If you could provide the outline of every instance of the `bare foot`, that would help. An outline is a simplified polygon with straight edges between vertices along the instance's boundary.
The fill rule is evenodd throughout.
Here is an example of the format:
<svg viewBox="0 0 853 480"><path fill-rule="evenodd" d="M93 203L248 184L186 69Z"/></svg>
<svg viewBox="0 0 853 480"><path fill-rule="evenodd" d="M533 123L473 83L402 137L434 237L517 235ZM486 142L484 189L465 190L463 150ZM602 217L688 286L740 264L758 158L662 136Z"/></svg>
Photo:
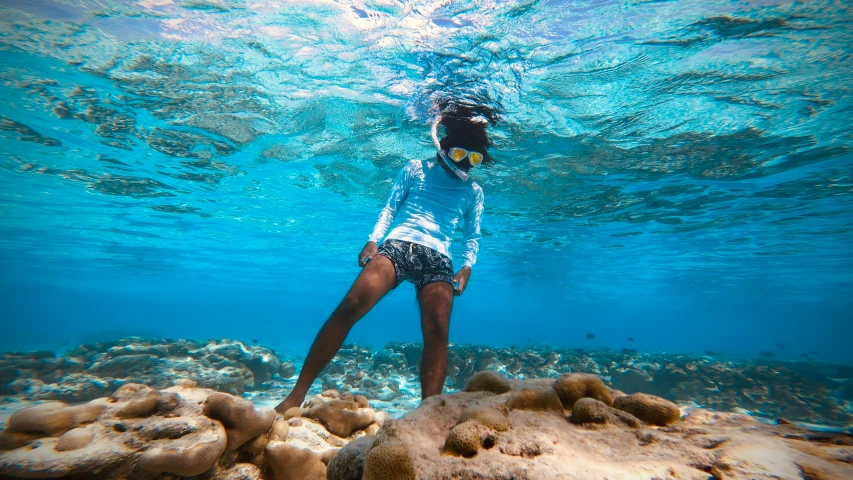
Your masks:
<svg viewBox="0 0 853 480"><path fill-rule="evenodd" d="M303 403L304 397L302 399L294 398L292 394L291 394L275 408L276 412L283 414L290 408L294 407L298 407Z"/></svg>

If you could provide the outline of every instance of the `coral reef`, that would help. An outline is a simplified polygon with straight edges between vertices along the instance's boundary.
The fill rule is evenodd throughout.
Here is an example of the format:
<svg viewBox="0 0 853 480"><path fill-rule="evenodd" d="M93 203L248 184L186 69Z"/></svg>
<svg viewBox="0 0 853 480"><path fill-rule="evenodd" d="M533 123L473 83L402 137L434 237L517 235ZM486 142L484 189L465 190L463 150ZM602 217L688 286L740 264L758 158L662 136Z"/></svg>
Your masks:
<svg viewBox="0 0 853 480"><path fill-rule="evenodd" d="M447 389L507 391L516 380L559 379L553 386L565 409L570 409L576 399L586 395L611 405L615 390L627 393L643 392L672 400L680 405L697 406L717 411L745 412L772 420L782 418L792 421L846 427L853 426L853 416L848 405L853 401L853 367L810 362L785 362L763 358L759 363L723 361L710 357L625 351L592 351L538 348L521 349L450 345ZM0 354L0 400L13 401L55 400L78 403L104 396L126 383L141 383L162 390L182 378L194 378L200 386L232 394L243 394L253 402L278 402L292 384L296 368L269 349L229 340L199 342L183 340L146 340L131 338L119 341L80 346L61 356L46 352ZM320 387L311 393L332 389L352 393L362 409L368 400L397 417L416 407L420 398L418 371L422 347L418 344L390 343L376 352L358 345L345 345L320 377ZM121 415L144 414L157 400L140 398ZM474 374L487 368L491 373ZM325 415L315 410L311 415Z"/></svg>
<svg viewBox="0 0 853 480"><path fill-rule="evenodd" d="M201 386L233 394L241 394L248 388L257 388L278 374L284 378L294 375L295 370L292 363L279 359L272 350L259 346L247 346L239 341L227 340L203 342L184 340L143 340L139 338L129 338L120 341L83 345L58 358L53 352L7 353L0 355L0 395L17 395L30 400L58 400L72 402L85 401L100 397L127 383L144 384L156 389L166 388L180 378L191 378Z"/></svg>
<svg viewBox="0 0 853 480"><path fill-rule="evenodd" d="M571 417L553 414L557 405L562 406L554 390L554 381L524 380L510 383L513 390L503 393L461 391L428 398L415 410L398 419L385 423L372 440L366 439L348 453L346 446L332 464L347 461L347 471L329 468L327 480L349 480L359 478L367 480L444 479L516 480L551 479L595 480L603 478L642 480L670 478L693 480L744 478L759 480L843 479L853 478L850 456L853 452L853 435L807 431L788 423L770 426L743 414L717 413L697 408L667 428L645 425L634 417L592 397L583 397L574 401ZM509 429L495 429L473 413L486 411L508 412ZM557 404L547 409L508 409L521 398L524 405Z"/></svg>
<svg viewBox="0 0 853 480"><path fill-rule="evenodd" d="M556 378L568 372L567 378L576 378L577 373L595 374L609 388L629 393L642 392L717 411L744 412L773 420L780 418L796 421L838 426L853 426L853 416L846 404L853 400L853 367L815 362L787 362L764 358L759 363L727 361L701 356L639 352L635 350L615 351L587 351L576 349L529 348L525 349L462 345L450 345L447 386L449 391L463 390L476 372L487 369L497 372L510 379ZM334 388L366 395L372 402L383 401L382 408L409 407L405 400L418 397L418 371L422 345L408 343L389 343L376 352L356 345L345 345L322 375L323 388ZM566 408L571 405L572 394L566 394L566 388L555 386ZM601 395L596 398L609 404L605 391L582 384L584 388L598 389Z"/></svg>
<svg viewBox="0 0 853 480"><path fill-rule="evenodd" d="M190 380L160 391L141 384L126 384L109 397L74 406L54 401L18 410L8 420L6 429L0 433L0 478L53 478L75 476L97 479L154 479L199 476L211 479L228 478L290 480L325 480L327 465L342 446L355 439L365 437L367 427L376 432L387 417L343 400L340 393L332 390L310 400L315 408L326 405L328 411L364 414L371 419L369 423L351 431L344 437L336 436L309 418L292 418L289 423L271 409L257 408L242 398L195 386Z"/></svg>
<svg viewBox="0 0 853 480"><path fill-rule="evenodd" d="M658 396L642 393L625 394L607 387L597 375L572 373L543 379L508 379L494 371L472 375L469 390L432 397L398 420L390 420L387 414L367 407L367 398L351 391L327 390L281 415L236 396L200 387L190 380L177 380L175 386L161 389L127 382L108 396L75 405L53 400L15 411L0 434L0 478L174 479L178 477L243 480L380 480L476 478L483 480L570 478L579 480L603 478L717 480L736 478L799 480L803 478L840 479L853 478L853 435L807 430L782 419L774 426L739 413L717 413L690 407L684 417L676 404ZM385 353L398 367L408 360L402 351L396 357ZM500 356L490 356L488 363L493 368Z"/></svg>

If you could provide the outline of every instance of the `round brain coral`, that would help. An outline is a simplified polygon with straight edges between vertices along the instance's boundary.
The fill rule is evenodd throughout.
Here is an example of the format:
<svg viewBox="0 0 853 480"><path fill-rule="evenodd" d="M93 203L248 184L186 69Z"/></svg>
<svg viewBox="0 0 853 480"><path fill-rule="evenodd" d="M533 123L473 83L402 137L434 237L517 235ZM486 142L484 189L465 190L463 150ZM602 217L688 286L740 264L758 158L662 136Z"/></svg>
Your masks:
<svg viewBox="0 0 853 480"><path fill-rule="evenodd" d="M513 392L507 402L507 407L511 410L553 411L563 416L563 406L555 391L549 387L544 388L532 389L523 389Z"/></svg>
<svg viewBox="0 0 853 480"><path fill-rule="evenodd" d="M465 386L464 391L469 392L484 391L499 394L505 393L511 390L511 386L505 378L497 372L491 371L482 371L473 375L468 381Z"/></svg>
<svg viewBox="0 0 853 480"><path fill-rule="evenodd" d="M415 480L417 475L414 464L406 446L400 443L388 442L373 447L367 454L364 467L364 480Z"/></svg>
<svg viewBox="0 0 853 480"><path fill-rule="evenodd" d="M613 399L608 388L600 378L596 375L580 373L562 374L554 383L552 387L560 399L565 409L571 409L576 401L585 397L593 398L602 402L610 406L613 404Z"/></svg>
<svg viewBox="0 0 853 480"><path fill-rule="evenodd" d="M155 447L145 451L139 456L137 464L143 470L156 473L171 473L183 476L192 476L199 475L212 468L219 456L225 451L226 443L226 436L225 429L217 422L213 422L210 431L199 434L186 436L172 442L165 448Z"/></svg>
<svg viewBox="0 0 853 480"><path fill-rule="evenodd" d="M357 430L361 430L365 428L373 422L375 417L373 411L353 411L335 407L330 403L322 403L302 412L303 416L320 421L330 432L341 437L349 437Z"/></svg>
<svg viewBox="0 0 853 480"><path fill-rule="evenodd" d="M318 480L327 478L327 468L320 455L310 450L292 446L282 442L270 442L265 449L264 456L272 469L276 479L285 480Z"/></svg>
<svg viewBox="0 0 853 480"><path fill-rule="evenodd" d="M45 434L37 434L2 431L0 434L0 451L13 450L27 445L33 441L45 437Z"/></svg>
<svg viewBox="0 0 853 480"><path fill-rule="evenodd" d="M71 451L86 447L94 440L94 432L89 428L75 428L67 432L60 437L54 448L57 451Z"/></svg>
<svg viewBox="0 0 853 480"><path fill-rule="evenodd" d="M632 415L626 412L613 408L598 400L586 397L577 401L573 408L569 421L576 424L621 424L633 428L638 428L642 427L642 422Z"/></svg>
<svg viewBox="0 0 853 480"><path fill-rule="evenodd" d="M62 402L51 402L22 409L14 413L8 420L7 433L27 433L31 434L38 433L50 436L58 436L78 426L92 422L107 408L104 404L92 402L75 406L69 406Z"/></svg>
<svg viewBox="0 0 853 480"><path fill-rule="evenodd" d="M157 408L161 396L159 392L155 390L152 390L143 397L135 399L130 401L120 410L116 414L117 417L126 419L129 418L138 418L147 417L154 413Z"/></svg>
<svg viewBox="0 0 853 480"><path fill-rule="evenodd" d="M607 405L600 401L590 398L584 398L579 400L574 404L571 415L569 419L572 423L578 424L591 423L601 424L608 423L610 418Z"/></svg>
<svg viewBox="0 0 853 480"><path fill-rule="evenodd" d="M210 395L205 401L202 412L208 417L217 420L223 424L227 433L227 445L226 450L231 451L237 448L255 436L266 433L271 427L276 418L275 412L270 409L256 409L252 403L244 399L220 392L216 392Z"/></svg>
<svg viewBox="0 0 853 480"><path fill-rule="evenodd" d="M666 426L679 420L681 415L680 409L674 403L657 396L641 393L634 394L617 397L614 401L614 407L618 409L633 415L642 421L649 424L660 426Z"/></svg>
<svg viewBox="0 0 853 480"><path fill-rule="evenodd" d="M482 445L480 434L480 426L474 421L468 421L456 425L450 432L445 442L443 451L448 454L461 456L468 458L475 456Z"/></svg>
<svg viewBox="0 0 853 480"><path fill-rule="evenodd" d="M508 430L509 426L509 420L504 412L495 407L474 404L465 410L459 419L457 424L461 424L469 421L473 421L490 429L503 432Z"/></svg>

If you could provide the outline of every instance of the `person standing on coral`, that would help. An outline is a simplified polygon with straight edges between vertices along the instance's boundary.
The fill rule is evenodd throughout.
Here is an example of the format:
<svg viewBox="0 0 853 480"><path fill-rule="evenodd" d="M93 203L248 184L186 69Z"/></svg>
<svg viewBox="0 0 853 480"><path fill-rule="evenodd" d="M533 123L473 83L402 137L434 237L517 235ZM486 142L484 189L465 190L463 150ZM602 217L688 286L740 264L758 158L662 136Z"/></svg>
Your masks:
<svg viewBox="0 0 853 480"><path fill-rule="evenodd" d="M367 242L358 257L358 264L363 268L346 295L320 330L310 349L294 389L275 409L280 412L302 404L310 386L338 351L352 327L388 292L407 280L415 284L420 310L424 346L420 368L422 398L440 394L446 377L449 323L454 297L463 294L466 289L478 254L484 199L482 188L467 175L474 166L493 162L486 149L491 143L486 131L488 121L470 107L458 107L439 116L432 125L432 136L438 150L435 161L410 160L397 176L389 197ZM464 220L463 267L454 274L449 248L452 236L460 219ZM438 141L438 125L444 126L445 136Z"/></svg>

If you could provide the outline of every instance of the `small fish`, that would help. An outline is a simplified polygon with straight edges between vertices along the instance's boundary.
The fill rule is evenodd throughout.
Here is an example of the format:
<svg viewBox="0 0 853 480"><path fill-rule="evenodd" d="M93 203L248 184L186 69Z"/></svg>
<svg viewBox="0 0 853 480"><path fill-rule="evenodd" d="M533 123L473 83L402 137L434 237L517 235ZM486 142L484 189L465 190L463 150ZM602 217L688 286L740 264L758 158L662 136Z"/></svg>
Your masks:
<svg viewBox="0 0 853 480"><path fill-rule="evenodd" d="M817 351L813 351L810 353L815 354L819 354L819 352Z"/></svg>
<svg viewBox="0 0 853 480"><path fill-rule="evenodd" d="M787 349L785 345L781 343L776 343L777 347L783 350Z"/></svg>
<svg viewBox="0 0 853 480"><path fill-rule="evenodd" d="M639 352L635 349L629 348L622 348L621 353L626 354L638 353Z"/></svg>
<svg viewBox="0 0 853 480"><path fill-rule="evenodd" d="M775 357L775 353L771 351L763 351L759 353L759 356L766 358L771 358Z"/></svg>
<svg viewBox="0 0 853 480"><path fill-rule="evenodd" d="M627 337L626 340L632 342L634 341L634 338L632 337Z"/></svg>
<svg viewBox="0 0 853 480"><path fill-rule="evenodd" d="M588 333L584 336L588 339L592 339L596 338L596 335L592 333Z"/></svg>
<svg viewBox="0 0 853 480"><path fill-rule="evenodd" d="M808 355L805 353L801 353L800 355L801 357L805 357Z"/></svg>
<svg viewBox="0 0 853 480"><path fill-rule="evenodd" d="M708 356L713 356L718 355L718 353L711 350L704 350L704 354Z"/></svg>
<svg viewBox="0 0 853 480"><path fill-rule="evenodd" d="M259 343L258 342L258 340L256 339L252 339L252 342L255 344Z"/></svg>
<svg viewBox="0 0 853 480"><path fill-rule="evenodd" d="M516 349L515 345L510 345L510 347L508 347L512 350L515 350Z"/></svg>

